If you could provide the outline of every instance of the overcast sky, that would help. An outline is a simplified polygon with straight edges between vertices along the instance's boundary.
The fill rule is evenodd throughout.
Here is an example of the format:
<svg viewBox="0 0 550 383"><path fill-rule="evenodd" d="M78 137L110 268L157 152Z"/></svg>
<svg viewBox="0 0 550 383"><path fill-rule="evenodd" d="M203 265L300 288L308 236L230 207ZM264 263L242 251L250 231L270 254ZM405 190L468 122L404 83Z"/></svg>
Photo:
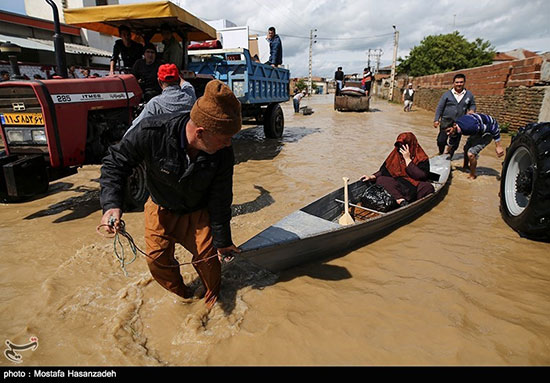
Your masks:
<svg viewBox="0 0 550 383"><path fill-rule="evenodd" d="M393 24L399 32L399 43L398 56L404 57L427 35L452 33L456 29L470 41L478 37L490 41L495 49L502 52L518 48L523 48L538 52L550 52L550 0L463 0L459 1L403 0L290 0L240 0L236 1L222 0L171 0L194 15L207 20L227 19L238 25L248 25L252 32L263 34L269 26L275 26L283 42L283 63L289 65L293 77L305 76L308 72L309 33L311 29L317 29L317 42L313 48L313 75L332 77L337 66L342 66L346 73L360 72L367 62L367 49L382 49L381 66L391 65L393 50ZM2 10L24 13L23 0L0 0ZM126 3L145 2L145 0L118 0L121 4Z"/></svg>

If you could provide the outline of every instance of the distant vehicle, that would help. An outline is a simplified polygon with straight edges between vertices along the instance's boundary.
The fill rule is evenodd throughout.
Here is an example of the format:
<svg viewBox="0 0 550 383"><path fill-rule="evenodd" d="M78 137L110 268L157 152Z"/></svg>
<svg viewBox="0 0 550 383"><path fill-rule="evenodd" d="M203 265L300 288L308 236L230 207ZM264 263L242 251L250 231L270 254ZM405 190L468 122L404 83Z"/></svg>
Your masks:
<svg viewBox="0 0 550 383"><path fill-rule="evenodd" d="M335 92L334 103L334 109L340 111L345 111L364 112L369 110L370 97L361 87L361 81L352 81L348 80L338 95Z"/></svg>
<svg viewBox="0 0 550 383"><path fill-rule="evenodd" d="M263 124L265 136L269 138L279 138L283 135L284 127L284 115L279 103L288 101L290 96L289 87L290 72L283 68L276 68L252 60L249 51L243 48L233 49L214 49L189 51L189 65L188 69L200 75L210 75L226 83L232 90L241 103L243 119L252 118Z"/></svg>

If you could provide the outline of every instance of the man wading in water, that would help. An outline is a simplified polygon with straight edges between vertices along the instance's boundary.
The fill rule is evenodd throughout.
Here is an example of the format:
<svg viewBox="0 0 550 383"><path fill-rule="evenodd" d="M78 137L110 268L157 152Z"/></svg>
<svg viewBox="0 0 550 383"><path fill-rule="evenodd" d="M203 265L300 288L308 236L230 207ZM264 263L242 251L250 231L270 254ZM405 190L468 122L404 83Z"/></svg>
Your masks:
<svg viewBox="0 0 550 383"><path fill-rule="evenodd" d="M241 129L241 105L230 89L218 80L212 80L207 84L204 95L198 99L189 113L164 114L144 119L117 144L109 148L109 154L104 158L100 180L101 189L100 200L104 213L100 224L107 225L114 219L115 223L107 231L111 233L121 228L120 223L125 181L135 167L144 162L146 169L146 182L151 196L145 205L145 236L148 266L154 279L164 288L184 298L190 298L195 294L183 281L174 253L176 242L182 244L193 256L193 264L206 289L205 301L208 307L213 307L219 294L221 278L221 268L220 259L223 255L240 251L232 242L230 228L234 156L230 138Z"/></svg>

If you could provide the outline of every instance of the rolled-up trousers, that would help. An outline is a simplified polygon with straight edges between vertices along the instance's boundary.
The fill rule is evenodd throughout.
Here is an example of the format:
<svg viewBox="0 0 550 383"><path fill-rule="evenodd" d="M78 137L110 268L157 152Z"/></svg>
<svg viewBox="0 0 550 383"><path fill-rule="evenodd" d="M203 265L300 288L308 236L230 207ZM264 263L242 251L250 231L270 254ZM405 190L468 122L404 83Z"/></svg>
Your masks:
<svg viewBox="0 0 550 383"><path fill-rule="evenodd" d="M300 101L296 99L293 99L293 104L295 113L299 113L299 108L300 110L299 104L300 106Z"/></svg>
<svg viewBox="0 0 550 383"><path fill-rule="evenodd" d="M147 260L150 271L155 280L164 288L178 295L183 297L186 288L174 255L175 243L181 243L192 255L193 265L206 289L205 302L210 306L215 303L219 294L221 279L221 265L217 256L213 256L218 253L213 244L212 235L208 213L205 209L182 215L176 214L156 204L150 198L145 205L145 242L148 256ZM201 261L211 256L213 257L205 261Z"/></svg>

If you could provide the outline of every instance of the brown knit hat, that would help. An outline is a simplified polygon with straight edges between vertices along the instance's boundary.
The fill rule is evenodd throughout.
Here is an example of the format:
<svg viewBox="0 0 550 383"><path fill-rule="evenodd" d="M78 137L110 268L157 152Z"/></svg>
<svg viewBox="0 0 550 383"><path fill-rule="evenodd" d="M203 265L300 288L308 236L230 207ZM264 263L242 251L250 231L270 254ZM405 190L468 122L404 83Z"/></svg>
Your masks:
<svg viewBox="0 0 550 383"><path fill-rule="evenodd" d="M228 86L218 80L211 80L207 85L203 96L198 99L194 105L190 113L191 120L198 126L222 134L236 134L241 128L242 123L241 110L241 104Z"/></svg>

